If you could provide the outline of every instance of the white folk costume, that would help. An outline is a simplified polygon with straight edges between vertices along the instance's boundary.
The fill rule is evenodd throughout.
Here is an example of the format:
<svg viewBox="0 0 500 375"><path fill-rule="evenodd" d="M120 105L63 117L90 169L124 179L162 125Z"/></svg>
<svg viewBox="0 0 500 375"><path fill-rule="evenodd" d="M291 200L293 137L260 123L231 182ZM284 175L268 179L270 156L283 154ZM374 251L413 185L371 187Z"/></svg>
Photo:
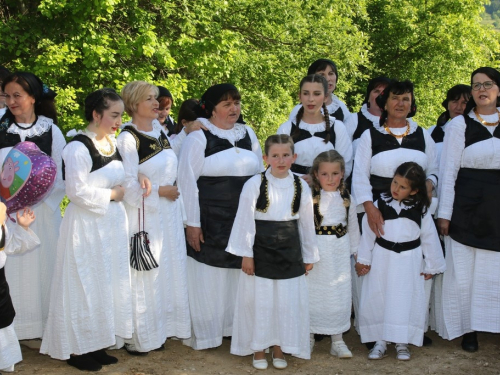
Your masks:
<svg viewBox="0 0 500 375"><path fill-rule="evenodd" d="M500 127L496 126L485 126L478 121L476 115L472 111L466 115L455 117L447 126L441 159L438 218L450 220L449 235L445 239L447 270L443 276L442 297L442 305L443 321L436 327L440 336L450 340L472 331L500 332L500 272L500 203L498 196L500 185ZM498 122L498 114L481 116L485 122Z"/></svg>
<svg viewBox="0 0 500 375"><path fill-rule="evenodd" d="M345 159L345 177L350 176L352 169L352 160L353 154L351 141L343 123L332 117L330 119L330 139L328 143L323 142L327 135L325 128L326 124L323 122L316 124L311 124L301 121L299 125L299 134L298 138L294 138L295 148L295 152L297 156L296 162L292 166L291 171L300 175L309 173L309 170L316 156L322 152L334 149ZM277 129L277 134L286 134L292 136L296 129L295 119L284 123Z"/></svg>
<svg viewBox="0 0 500 375"><path fill-rule="evenodd" d="M101 151L95 143L95 133L84 131L74 136L63 151L63 172L66 184L66 193L70 201L61 224L61 234L59 238L50 299L50 310L40 352L62 360L68 359L71 354L81 355L115 345L116 337L130 338L133 332L132 319L132 308L128 248L129 235L127 217L123 203L110 201L111 189L124 183L125 175L120 155L116 150L116 140L110 136L111 143L107 150Z"/></svg>
<svg viewBox="0 0 500 375"><path fill-rule="evenodd" d="M423 273L436 274L443 272L446 268L437 232L430 213L422 217L422 211L413 206L407 206L383 194L375 204L380 210L385 222L384 235L378 239L369 227L366 214L362 222L362 232L357 261L362 264L371 266L371 270L363 277L359 309L359 329L362 342L386 341L421 346L425 327L426 312L428 305L425 294Z"/></svg>
<svg viewBox="0 0 500 375"><path fill-rule="evenodd" d="M40 243L39 239L31 229L25 230L21 226L11 223L8 219L7 223L0 232L0 371L14 371L14 365L22 360L21 348L14 327L13 321L16 313L11 299L9 293L9 288L10 284L7 283L5 275L5 266L8 255L18 254L35 249ZM30 286L36 287L34 284Z"/></svg>
<svg viewBox="0 0 500 375"><path fill-rule="evenodd" d="M357 145L361 136L365 130L375 127L379 127L380 117L372 114L369 111L366 103L362 105L362 106L359 112L352 115L352 120L349 125L349 128L346 123L346 128L350 137L352 141L353 150L353 154L356 155L356 151Z"/></svg>
<svg viewBox="0 0 500 375"><path fill-rule="evenodd" d="M357 253L360 234L358 224L355 204L351 202L350 207L346 207L344 198L348 199L348 193L343 198L339 191L329 192L323 190L315 192L314 203L314 217L320 260L306 279L309 289L310 321L310 333L331 335L345 333L350 327L350 322L352 301L351 294L351 254Z"/></svg>
<svg viewBox="0 0 500 375"><path fill-rule="evenodd" d="M156 349L163 345L168 337L188 338L191 334L191 327L186 278L186 253L182 209L182 196L174 201L159 196L158 190L159 186L173 186L177 181L178 154L186 134L183 130L171 143L157 120L153 124L153 130L148 132L141 131L132 123L126 123L118 139L118 148L122 157L126 175L125 184L125 199L127 212L129 219L129 231L131 235L139 231L138 211L140 207L142 220L143 191L137 179L139 172L149 178L153 187L150 195L144 199L145 215L145 231L149 234L150 249L159 267L146 271L131 269L134 318L134 329L133 340L126 342L135 346L134 350L144 352Z"/></svg>
<svg viewBox="0 0 500 375"><path fill-rule="evenodd" d="M60 203L64 195L64 184L61 171L62 163L61 154L66 142L59 128L47 117L39 116L33 124L13 123L6 129L0 129L0 160L2 164L6 156L13 146L22 141L30 141L35 143L39 148L53 159L57 167L56 181L52 190L44 200L33 209L37 218L31 227L40 237L41 242L40 249L11 257L5 269L7 280L11 286L10 293L17 313L14 324L18 338L22 340L42 337L48 315L51 283L55 264L57 244L61 220Z"/></svg>
<svg viewBox="0 0 500 375"><path fill-rule="evenodd" d="M179 185L185 204L188 226L201 227L205 242L201 244L201 251L197 252L188 245L188 278L189 298L192 320L192 337L184 343L195 349L205 349L221 345L223 336L231 336L232 332L234 308L239 275L241 271L241 258L225 252L244 183L251 177L263 170L262 152L257 137L251 128L237 122L232 129L220 129L205 119L199 118L208 130L200 130L192 133L185 142L181 152L179 167Z"/></svg>
<svg viewBox="0 0 500 375"><path fill-rule="evenodd" d="M255 276L250 276L240 270L231 344L231 354L246 356L274 345L279 345L283 351L304 359L310 358L308 293L305 272L304 263L316 263L319 259L313 219L312 199L310 189L304 181L290 172L287 177L281 179L274 177L269 170L251 178L245 185L241 194L238 210L226 251L234 255L254 258L255 266Z"/></svg>
<svg viewBox="0 0 500 375"><path fill-rule="evenodd" d="M352 113L351 114L344 102L339 99L336 95L332 93L331 95L332 101L327 107L329 115L344 123L347 128L351 128L354 117ZM302 106L299 102L292 110L289 116L289 121L294 122L296 121L296 117L298 112Z"/></svg>

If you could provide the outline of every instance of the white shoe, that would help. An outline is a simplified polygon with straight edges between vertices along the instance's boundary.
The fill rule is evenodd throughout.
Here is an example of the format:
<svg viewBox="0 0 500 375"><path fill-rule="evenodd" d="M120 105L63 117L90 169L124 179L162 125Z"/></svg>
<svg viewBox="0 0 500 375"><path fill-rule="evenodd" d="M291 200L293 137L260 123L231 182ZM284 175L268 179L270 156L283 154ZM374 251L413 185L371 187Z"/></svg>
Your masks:
<svg viewBox="0 0 500 375"><path fill-rule="evenodd" d="M375 345L369 353L368 355L368 359L373 360L379 360L387 356L386 353L386 344L382 342L378 341L377 341Z"/></svg>
<svg viewBox="0 0 500 375"><path fill-rule="evenodd" d="M273 362L273 366L277 369L285 369L287 366L287 360L286 362L285 358L274 358L274 352L272 356Z"/></svg>
<svg viewBox="0 0 500 375"><path fill-rule="evenodd" d="M403 361L407 361L411 359L411 354L406 344L396 344L397 358L399 360Z"/></svg>
<svg viewBox="0 0 500 375"><path fill-rule="evenodd" d="M260 370L264 370L268 368L268 363L266 358L257 360L255 358L255 352L254 354L252 364L254 368Z"/></svg>
<svg viewBox="0 0 500 375"><path fill-rule="evenodd" d="M338 357L339 358L344 358L342 359L348 358L352 358L352 353L348 348L344 341L335 341L337 342L332 342L331 347L330 354Z"/></svg>

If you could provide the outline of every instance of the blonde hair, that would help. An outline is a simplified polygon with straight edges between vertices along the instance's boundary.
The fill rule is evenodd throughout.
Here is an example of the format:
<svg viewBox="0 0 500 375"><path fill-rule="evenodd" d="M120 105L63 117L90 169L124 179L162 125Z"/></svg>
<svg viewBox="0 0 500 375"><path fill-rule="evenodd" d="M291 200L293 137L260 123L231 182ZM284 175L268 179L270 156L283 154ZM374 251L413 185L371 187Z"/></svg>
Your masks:
<svg viewBox="0 0 500 375"><path fill-rule="evenodd" d="M292 137L286 134L275 134L268 137L265 142L264 149L265 155L268 155L270 147L275 144L289 144L293 155L294 151L294 143Z"/></svg>
<svg viewBox="0 0 500 375"><path fill-rule="evenodd" d="M320 164L325 162L334 163L339 163L341 168L341 172L345 173L345 161L343 157L335 150L331 150L320 153L314 160L311 168L309 173L312 179L313 183L314 190L320 191L321 187L316 175L319 170ZM342 196L346 196L347 190L343 177L338 189Z"/></svg>
<svg viewBox="0 0 500 375"><path fill-rule="evenodd" d="M121 94L127 114L132 117L137 110L138 104L146 99L152 90L154 91L156 99L159 94L159 90L157 86L148 83L144 81L134 81L125 85L122 90Z"/></svg>

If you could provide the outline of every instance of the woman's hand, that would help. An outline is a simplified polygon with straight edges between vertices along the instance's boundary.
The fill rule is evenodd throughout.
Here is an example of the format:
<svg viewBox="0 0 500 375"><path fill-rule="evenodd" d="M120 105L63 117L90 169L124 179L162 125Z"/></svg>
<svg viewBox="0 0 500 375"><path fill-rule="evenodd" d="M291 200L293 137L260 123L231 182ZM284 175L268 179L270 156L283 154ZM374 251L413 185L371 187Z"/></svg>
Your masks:
<svg viewBox="0 0 500 375"><path fill-rule="evenodd" d="M29 226L35 221L36 217L34 211L33 211L29 208L25 208L22 212L22 214L19 213L22 211L18 211L16 215L17 217L17 222L23 229L28 230Z"/></svg>
<svg viewBox="0 0 500 375"><path fill-rule="evenodd" d="M424 280L427 280L432 279L433 275L431 274L421 273L422 276L424 276Z"/></svg>
<svg viewBox="0 0 500 375"><path fill-rule="evenodd" d="M243 257L242 262L242 271L248 275L253 276L254 276L255 272L254 259L249 257Z"/></svg>
<svg viewBox="0 0 500 375"><path fill-rule="evenodd" d="M177 186L172 186L168 185L166 186L160 186L158 191L160 197L164 197L172 201L176 201L180 194L178 190Z"/></svg>
<svg viewBox="0 0 500 375"><path fill-rule="evenodd" d="M313 268L313 264L311 263L306 263L304 264L305 268L305 272L306 271L305 275L308 275L309 274L309 270L310 272Z"/></svg>
<svg viewBox="0 0 500 375"><path fill-rule="evenodd" d="M437 220L437 226L440 234L444 236L447 236L449 233L450 220L439 218Z"/></svg>
<svg viewBox="0 0 500 375"><path fill-rule="evenodd" d="M122 201L124 197L125 191L124 187L123 187L119 185L117 186L116 186L111 189L111 193L110 200L113 201L118 201L116 202Z"/></svg>
<svg viewBox="0 0 500 375"><path fill-rule="evenodd" d="M433 180L427 179L426 182L427 196L428 194L429 200L432 200L432 193L434 189L434 185L432 181Z"/></svg>
<svg viewBox="0 0 500 375"><path fill-rule="evenodd" d="M194 250L199 252L201 249L200 242L204 244L204 240L202 231L200 227L196 227L188 226L186 228L186 238L188 243Z"/></svg>
<svg viewBox="0 0 500 375"><path fill-rule="evenodd" d="M194 121L187 122L184 128L184 129L187 135L188 134L194 131L201 130L199 129L209 130L198 120L196 120Z"/></svg>
<svg viewBox="0 0 500 375"><path fill-rule="evenodd" d="M371 267L371 266L366 265L356 262L355 267L356 272L358 276L363 276L367 274L370 271Z"/></svg>
<svg viewBox="0 0 500 375"><path fill-rule="evenodd" d="M378 208L372 202L368 201L363 203L368 222L370 228L375 234L378 238L385 234L383 229L384 221L382 215Z"/></svg>
<svg viewBox="0 0 500 375"><path fill-rule="evenodd" d="M147 197L150 195L152 187L152 185L150 181L146 176L141 173L139 173L138 176L138 178L141 188L144 190L143 197Z"/></svg>
<svg viewBox="0 0 500 375"><path fill-rule="evenodd" d="M0 225L5 223L5 222L7 218L7 208L5 204L1 202L0 203Z"/></svg>

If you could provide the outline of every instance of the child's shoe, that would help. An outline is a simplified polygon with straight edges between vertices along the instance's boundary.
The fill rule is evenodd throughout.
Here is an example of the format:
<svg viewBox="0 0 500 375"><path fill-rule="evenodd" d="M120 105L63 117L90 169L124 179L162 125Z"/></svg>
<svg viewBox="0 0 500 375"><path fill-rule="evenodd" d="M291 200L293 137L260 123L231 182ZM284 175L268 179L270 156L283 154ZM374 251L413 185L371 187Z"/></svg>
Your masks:
<svg viewBox="0 0 500 375"><path fill-rule="evenodd" d="M376 343L368 355L368 359L373 360L379 360L385 357L386 357L386 351L387 349L385 341L377 341Z"/></svg>
<svg viewBox="0 0 500 375"><path fill-rule="evenodd" d="M273 366L277 369L285 369L287 366L287 360L286 362L285 358L275 358L273 352L272 356L273 362Z"/></svg>
<svg viewBox="0 0 500 375"><path fill-rule="evenodd" d="M411 354L406 344L396 344L397 358L399 360L403 361L407 361L411 359Z"/></svg>
<svg viewBox="0 0 500 375"><path fill-rule="evenodd" d="M348 348L344 341L335 341L337 342L332 342L331 347L330 354L338 357L343 359L348 358L352 358L352 353Z"/></svg>
<svg viewBox="0 0 500 375"><path fill-rule="evenodd" d="M260 370L264 370L268 368L268 363L266 358L256 360L255 357L255 352L253 356L253 360L252 364L254 368Z"/></svg>

